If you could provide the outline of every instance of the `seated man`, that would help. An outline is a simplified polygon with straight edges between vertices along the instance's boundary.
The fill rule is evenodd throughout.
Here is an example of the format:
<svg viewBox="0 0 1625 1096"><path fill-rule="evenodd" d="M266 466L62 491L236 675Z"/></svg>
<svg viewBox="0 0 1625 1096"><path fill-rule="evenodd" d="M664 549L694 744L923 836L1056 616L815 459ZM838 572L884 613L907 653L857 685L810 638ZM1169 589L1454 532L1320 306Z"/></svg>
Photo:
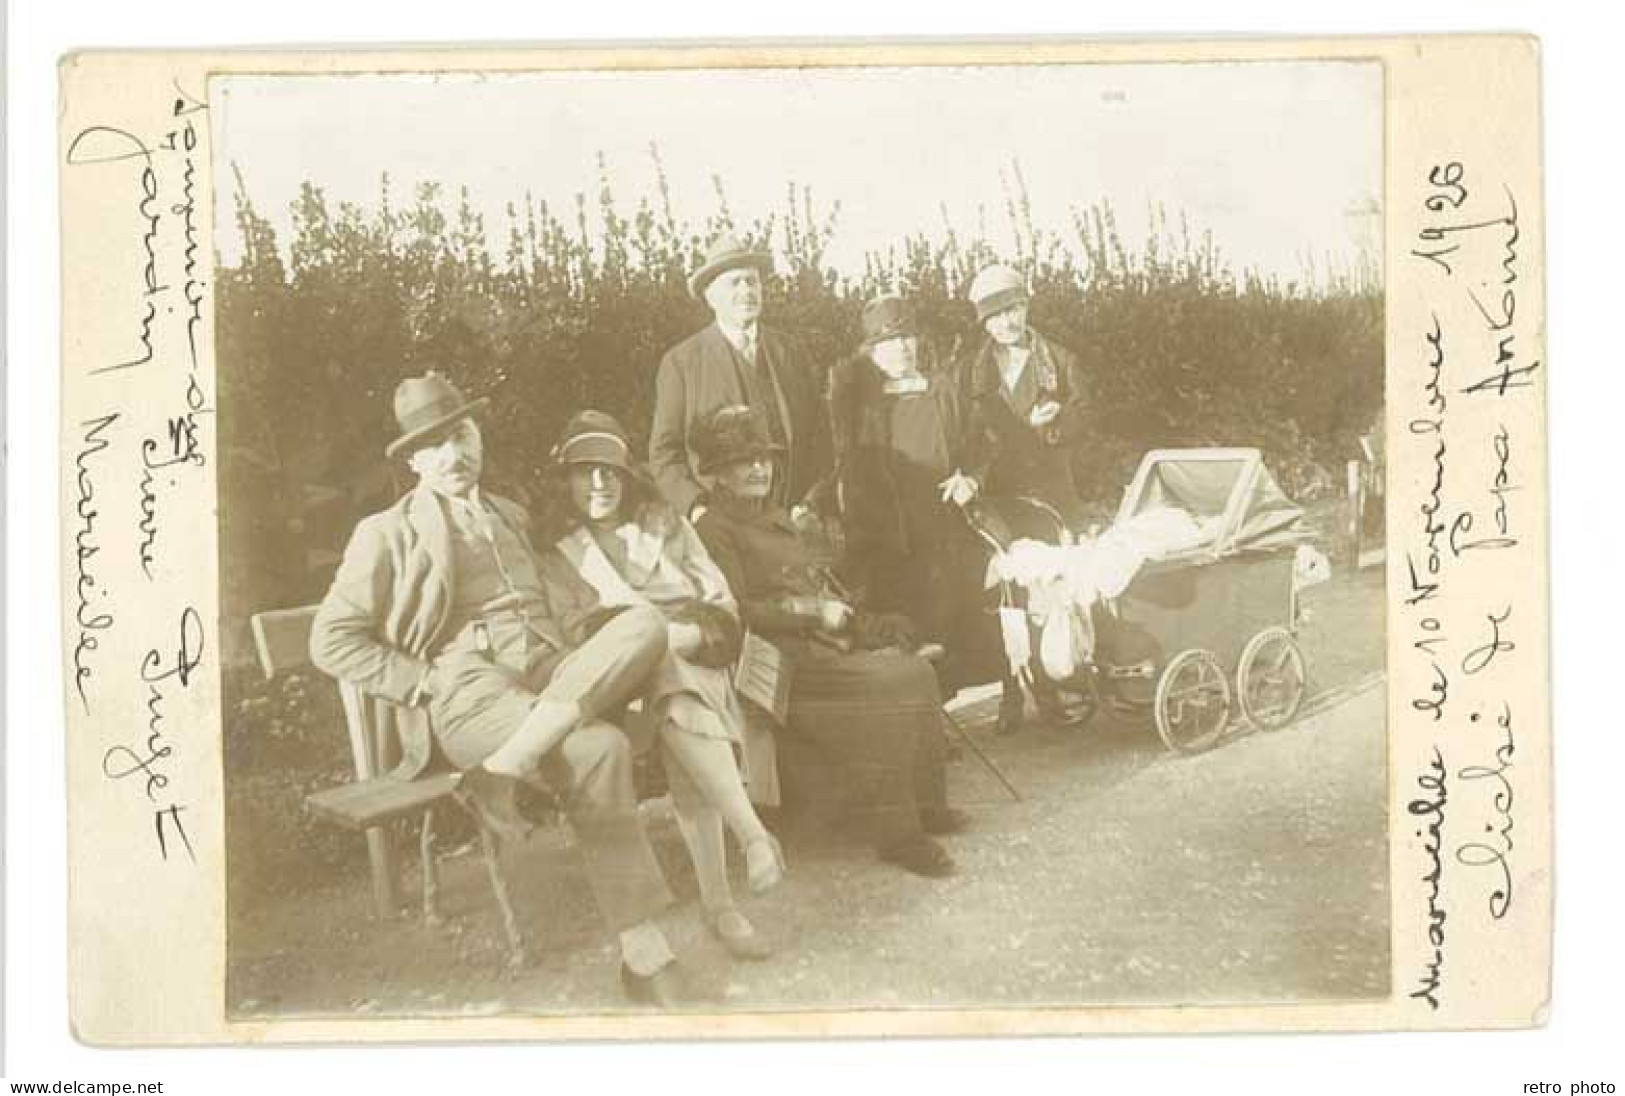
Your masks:
<svg viewBox="0 0 1625 1096"><path fill-rule="evenodd" d="M544 780L563 801L585 856L587 875L603 916L621 936L623 985L632 999L664 1005L680 1004L685 990L666 939L650 919L672 899L637 817L631 746L621 731L598 718L637 694L666 651L666 624L658 609L631 607L610 614L569 568L548 566L532 551L523 511L511 502L481 493L482 439L475 417L489 401L467 401L451 383L434 372L401 382L393 405L401 433L385 453L405 460L418 479L417 486L390 509L360 522L317 615L311 638L312 660L324 671L405 709L400 713L405 777L415 776L428 763L431 735L445 757L463 772L456 795L481 823L503 838L522 838L530 831L514 799L519 781Z"/></svg>

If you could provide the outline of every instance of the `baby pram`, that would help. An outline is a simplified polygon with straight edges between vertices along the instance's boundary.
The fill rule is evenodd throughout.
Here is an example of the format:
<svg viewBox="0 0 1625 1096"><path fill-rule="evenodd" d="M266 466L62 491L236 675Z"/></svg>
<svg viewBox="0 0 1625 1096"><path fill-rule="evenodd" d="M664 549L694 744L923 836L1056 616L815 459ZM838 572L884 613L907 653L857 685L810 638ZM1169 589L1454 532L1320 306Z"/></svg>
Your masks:
<svg viewBox="0 0 1625 1096"><path fill-rule="evenodd" d="M993 570L1005 605L1022 603L1040 630L1053 629L1055 613L1075 613L1070 629L1077 651L1070 688L1087 683L1101 700L1121 711L1149 715L1169 749L1190 753L1212 746L1227 730L1233 705L1256 728L1277 728L1294 718L1306 690L1305 662L1296 640L1302 510L1281 492L1255 449L1154 450L1144 456L1111 527L1098 536L1079 536L1050 508L1033 500L991 500L966 512L978 534L995 550Z"/></svg>

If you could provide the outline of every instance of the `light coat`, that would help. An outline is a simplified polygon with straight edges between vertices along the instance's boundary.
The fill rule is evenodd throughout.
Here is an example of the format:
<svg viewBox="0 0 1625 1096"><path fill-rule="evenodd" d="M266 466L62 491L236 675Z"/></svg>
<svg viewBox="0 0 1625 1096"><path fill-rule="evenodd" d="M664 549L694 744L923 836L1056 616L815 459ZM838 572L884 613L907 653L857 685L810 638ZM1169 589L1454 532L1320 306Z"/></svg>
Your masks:
<svg viewBox="0 0 1625 1096"><path fill-rule="evenodd" d="M410 780L427 768L433 753L427 708L412 705L413 696L438 652L452 637L446 633L456 582L451 531L440 499L421 485L384 512L365 518L355 530L331 586L317 612L310 639L312 662L329 675L354 684L364 693L387 742L391 729L398 735L403 757L393 775ZM590 632L600 608L596 593L556 556L536 558L547 614L531 616L531 625L545 641L565 652L576 647ZM483 497L532 554L524 509L509 501L485 493Z"/></svg>

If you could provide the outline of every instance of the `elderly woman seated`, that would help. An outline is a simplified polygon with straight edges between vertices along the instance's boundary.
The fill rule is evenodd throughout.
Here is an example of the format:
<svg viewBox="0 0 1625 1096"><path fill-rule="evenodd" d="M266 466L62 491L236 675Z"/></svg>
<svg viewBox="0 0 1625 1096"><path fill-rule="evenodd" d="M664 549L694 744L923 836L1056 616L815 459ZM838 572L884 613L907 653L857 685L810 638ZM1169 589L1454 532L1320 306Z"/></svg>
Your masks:
<svg viewBox="0 0 1625 1096"><path fill-rule="evenodd" d="M857 780L869 830L881 859L923 876L947 876L956 870L951 856L931 835L962 830L967 816L947 806L940 726L942 717L936 676L930 664L911 652L912 637L892 619L870 617L848 600L832 573L833 555L821 535L769 501L777 451L759 414L746 406L731 406L712 413L697 424L693 437L701 473L712 478L714 488L696 527L738 599L746 626L779 649L790 673L785 733L807 742Z"/></svg>
<svg viewBox="0 0 1625 1096"><path fill-rule="evenodd" d="M583 411L571 420L555 453L569 498L556 507L544 540L596 591L605 606L651 605L662 609L668 621L669 650L647 686L648 721L662 748L673 808L695 869L707 925L735 957L765 959L771 950L735 905L727 874L724 823L745 853L748 883L755 893L773 887L783 875L783 853L753 808L735 752L746 746L746 724L728 672L739 652L741 633L734 597L692 527L660 501L652 485L630 465L627 435L616 419L597 411ZM772 783L770 738L766 750L744 751L765 758L760 783Z"/></svg>

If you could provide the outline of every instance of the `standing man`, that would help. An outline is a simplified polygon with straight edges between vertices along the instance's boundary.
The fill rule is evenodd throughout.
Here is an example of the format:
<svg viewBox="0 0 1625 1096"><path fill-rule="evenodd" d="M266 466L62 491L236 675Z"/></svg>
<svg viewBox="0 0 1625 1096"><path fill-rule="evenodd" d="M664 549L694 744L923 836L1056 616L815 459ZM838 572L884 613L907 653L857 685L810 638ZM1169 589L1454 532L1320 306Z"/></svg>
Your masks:
<svg viewBox="0 0 1625 1096"><path fill-rule="evenodd" d="M973 359L963 365L962 382L967 412L967 471L980 488L982 498L996 509L999 497L1031 497L1049 505L1074 529L1082 515L1072 467L1073 452L1087 429L1088 396L1085 378L1074 354L1029 326L1029 296L1024 278L1009 266L994 264L983 269L971 282L969 296L986 335ZM1082 721L1083 713L1073 698L1066 696L1038 672L1034 682L1034 699L1048 722L1071 726ZM1005 676L998 723L1000 733L1012 733L1023 720L1022 691L1013 677Z"/></svg>
<svg viewBox="0 0 1625 1096"><path fill-rule="evenodd" d="M665 499L692 521L703 507L706 488L700 479L692 442L694 425L719 407L744 404L764 416L773 442L783 447L785 464L775 484L773 501L789 509L818 501L829 464L827 430L819 377L785 337L761 324L764 280L773 270L769 252L749 249L733 236L720 237L689 281L690 293L708 305L715 321L667 352L658 368L654 417L650 441L650 465Z"/></svg>
<svg viewBox="0 0 1625 1096"><path fill-rule="evenodd" d="M317 667L390 704L406 758L397 774L411 779L424 769L434 746L462 772L455 796L483 825L505 839L524 839L531 827L517 809L515 793L520 782L544 781L563 801L585 857L587 877L605 921L620 934L623 987L633 1000L669 1006L682 1003L686 990L668 943L652 919L672 898L637 817L631 746L623 732L600 718L637 694L666 652L666 624L658 609L633 607L610 612L568 567L551 565L531 549L522 508L480 490L484 443L476 418L489 400L468 401L446 378L432 372L400 383L393 400L400 433L385 452L404 460L419 482L399 503L359 523L314 623L310 652Z"/></svg>

